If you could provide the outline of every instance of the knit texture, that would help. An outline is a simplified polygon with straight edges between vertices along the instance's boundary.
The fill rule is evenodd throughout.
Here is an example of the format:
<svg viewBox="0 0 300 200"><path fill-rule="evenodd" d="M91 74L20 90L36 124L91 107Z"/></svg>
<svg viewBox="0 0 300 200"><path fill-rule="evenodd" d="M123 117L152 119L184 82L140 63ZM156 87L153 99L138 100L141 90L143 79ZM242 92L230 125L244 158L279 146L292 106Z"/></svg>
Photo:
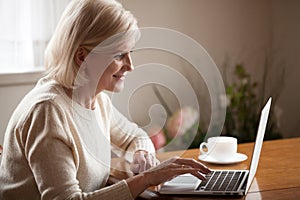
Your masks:
<svg viewBox="0 0 300 200"><path fill-rule="evenodd" d="M0 169L0 199L52 199L119 199L132 199L128 186L124 180L108 187L104 187L110 173L111 145L123 152L130 158L135 150L144 150L154 153L154 148L147 134L135 124L129 121L113 107L109 98L106 94L102 93L98 95L96 107L94 110L87 109L72 101L65 93L61 86L54 81L42 78L31 92L26 95L13 114L6 130L4 141L4 147Z"/></svg>

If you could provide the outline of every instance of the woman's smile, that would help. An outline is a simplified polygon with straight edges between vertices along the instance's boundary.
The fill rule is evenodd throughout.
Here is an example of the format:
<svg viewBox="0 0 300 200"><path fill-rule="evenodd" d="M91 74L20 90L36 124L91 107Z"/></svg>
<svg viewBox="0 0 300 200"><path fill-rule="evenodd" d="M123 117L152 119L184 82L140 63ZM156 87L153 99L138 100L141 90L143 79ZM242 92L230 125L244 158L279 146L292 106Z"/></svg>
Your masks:
<svg viewBox="0 0 300 200"><path fill-rule="evenodd" d="M114 74L113 76L115 79L124 81L125 79L125 74Z"/></svg>

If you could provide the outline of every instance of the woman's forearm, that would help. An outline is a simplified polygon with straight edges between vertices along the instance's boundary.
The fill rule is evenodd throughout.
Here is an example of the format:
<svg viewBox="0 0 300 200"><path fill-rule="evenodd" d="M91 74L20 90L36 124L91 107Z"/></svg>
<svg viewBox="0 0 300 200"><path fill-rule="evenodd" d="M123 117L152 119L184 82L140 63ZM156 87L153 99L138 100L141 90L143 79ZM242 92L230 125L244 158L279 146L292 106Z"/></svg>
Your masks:
<svg viewBox="0 0 300 200"><path fill-rule="evenodd" d="M126 180L130 191L132 195L133 198L135 198L145 190L149 187L151 186L145 177L145 174L143 173L129 178Z"/></svg>

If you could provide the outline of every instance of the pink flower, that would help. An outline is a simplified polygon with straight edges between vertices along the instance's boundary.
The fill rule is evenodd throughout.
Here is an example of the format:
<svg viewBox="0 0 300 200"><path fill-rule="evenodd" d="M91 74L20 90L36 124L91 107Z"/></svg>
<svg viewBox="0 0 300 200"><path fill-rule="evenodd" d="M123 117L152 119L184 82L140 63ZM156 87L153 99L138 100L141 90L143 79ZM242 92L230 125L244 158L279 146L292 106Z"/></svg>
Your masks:
<svg viewBox="0 0 300 200"><path fill-rule="evenodd" d="M182 135L192 127L198 119L199 117L198 112L192 108L187 106L179 110L172 115L168 120L166 126L167 133L170 138L172 138L177 137Z"/></svg>
<svg viewBox="0 0 300 200"><path fill-rule="evenodd" d="M148 135L149 135L151 140L153 143L156 150L157 150L163 147L166 143L166 139L165 134L162 129L162 128L157 127L153 127L148 130Z"/></svg>

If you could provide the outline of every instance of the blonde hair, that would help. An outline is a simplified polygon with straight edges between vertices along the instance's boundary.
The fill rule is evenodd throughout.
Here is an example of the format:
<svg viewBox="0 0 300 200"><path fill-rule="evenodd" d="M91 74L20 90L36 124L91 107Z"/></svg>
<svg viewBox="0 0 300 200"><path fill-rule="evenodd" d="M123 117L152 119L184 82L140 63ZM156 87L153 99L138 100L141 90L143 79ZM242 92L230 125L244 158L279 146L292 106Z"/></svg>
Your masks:
<svg viewBox="0 0 300 200"><path fill-rule="evenodd" d="M137 29L137 21L131 13L123 8L121 4L114 0L72 0L64 12L52 37L45 51L45 65L48 75L66 88L72 88L76 77L80 67L75 61L75 54L79 46L82 46L90 51L106 39L116 34Z"/></svg>

